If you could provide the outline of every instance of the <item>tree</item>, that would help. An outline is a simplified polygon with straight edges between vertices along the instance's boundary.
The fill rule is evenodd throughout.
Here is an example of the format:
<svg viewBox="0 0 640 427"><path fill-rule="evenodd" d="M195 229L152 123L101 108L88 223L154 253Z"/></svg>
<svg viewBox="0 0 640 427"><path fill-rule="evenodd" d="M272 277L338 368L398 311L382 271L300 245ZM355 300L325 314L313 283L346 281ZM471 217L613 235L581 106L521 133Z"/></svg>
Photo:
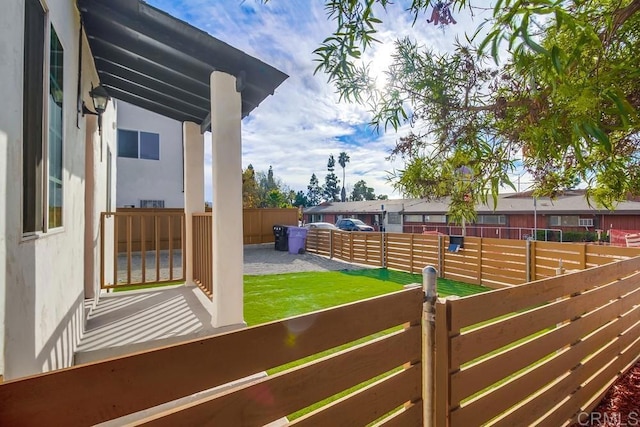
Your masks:
<svg viewBox="0 0 640 427"><path fill-rule="evenodd" d="M243 191L243 208L255 208L259 206L259 196L258 185L256 181L255 172L253 167L250 163L243 173L242 179Z"/></svg>
<svg viewBox="0 0 640 427"><path fill-rule="evenodd" d="M360 180L354 185L350 200L354 201L375 200L376 198L373 188L367 186L365 180Z"/></svg>
<svg viewBox="0 0 640 427"><path fill-rule="evenodd" d="M310 179L309 185L307 187L307 192L308 206L315 206L321 203L323 191L321 186L319 185L319 181L314 172Z"/></svg>
<svg viewBox="0 0 640 427"><path fill-rule="evenodd" d="M328 173L325 178L325 183L323 187L323 196L325 200L333 202L334 201L338 201L338 193L339 195L338 185L339 181L337 177L334 172L335 168L335 160L333 155L330 155L328 160L327 167Z"/></svg>
<svg viewBox="0 0 640 427"><path fill-rule="evenodd" d="M517 168L523 168L534 177L534 195L555 197L578 178L586 185L588 198L611 209L629 193L640 194L640 82L638 46L640 31L640 0L608 0L551 2L547 0L514 1L500 0L494 1L493 16L485 24L487 36L471 38L450 54L439 54L410 39L397 40L386 87L380 91L373 85L366 66L358 63L363 50L375 42L374 35L380 21L376 13L394 5L389 0L325 0L326 9L337 28L315 51L319 64L317 70L327 73L343 99L372 105L373 123L377 127L396 128L407 121L413 125L413 133L399 141L392 155L404 160L406 165L392 176L395 187L408 196L431 197L451 195L451 211L464 216L476 205L468 200L486 202L491 195L495 201L500 187L514 187L508 175ZM435 2L414 0L407 9L415 23L422 22L424 12L433 19ZM449 5L455 14L473 11L470 0L455 0ZM473 179L463 184L455 171L464 166L470 168ZM448 15L439 25L454 23Z"/></svg>
<svg viewBox="0 0 640 427"><path fill-rule="evenodd" d="M298 207L302 206L303 207L311 206L308 201L307 197L304 193L303 191L298 191L295 195L293 206Z"/></svg>
<svg viewBox="0 0 640 427"><path fill-rule="evenodd" d="M346 164L350 161L350 157L348 156L346 152L341 152L339 155L338 162L342 168L343 170L343 175L341 195L341 201L344 202L346 201L345 178L345 170Z"/></svg>

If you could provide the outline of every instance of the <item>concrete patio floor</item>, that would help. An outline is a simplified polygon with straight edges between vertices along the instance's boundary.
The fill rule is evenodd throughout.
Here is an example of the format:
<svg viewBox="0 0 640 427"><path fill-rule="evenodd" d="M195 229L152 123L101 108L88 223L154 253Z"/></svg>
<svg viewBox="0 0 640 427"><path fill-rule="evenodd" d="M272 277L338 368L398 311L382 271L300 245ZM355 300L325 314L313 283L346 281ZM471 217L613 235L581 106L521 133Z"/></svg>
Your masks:
<svg viewBox="0 0 640 427"><path fill-rule="evenodd" d="M217 330L211 325L210 302L199 288L179 285L143 290L102 294L96 306L89 310L84 334L75 355L75 364L86 363L171 344L222 332L229 330Z"/></svg>

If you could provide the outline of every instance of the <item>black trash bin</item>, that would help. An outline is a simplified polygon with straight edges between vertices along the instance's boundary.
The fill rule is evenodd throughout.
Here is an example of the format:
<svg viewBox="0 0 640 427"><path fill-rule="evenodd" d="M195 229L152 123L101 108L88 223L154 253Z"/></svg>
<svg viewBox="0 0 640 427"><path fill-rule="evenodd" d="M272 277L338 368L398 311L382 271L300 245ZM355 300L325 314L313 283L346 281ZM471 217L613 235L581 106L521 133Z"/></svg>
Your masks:
<svg viewBox="0 0 640 427"><path fill-rule="evenodd" d="M273 230L275 242L275 250L282 251L288 251L288 243L287 226L281 225L274 225Z"/></svg>

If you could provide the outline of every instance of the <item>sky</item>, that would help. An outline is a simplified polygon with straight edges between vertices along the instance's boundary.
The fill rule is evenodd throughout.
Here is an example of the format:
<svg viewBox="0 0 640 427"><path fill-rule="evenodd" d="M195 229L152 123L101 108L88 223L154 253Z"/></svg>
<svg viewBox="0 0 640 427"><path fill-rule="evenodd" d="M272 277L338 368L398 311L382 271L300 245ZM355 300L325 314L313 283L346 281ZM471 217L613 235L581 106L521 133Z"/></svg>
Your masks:
<svg viewBox="0 0 640 427"><path fill-rule="evenodd" d="M313 52L334 29L335 24L326 15L323 0L270 0L266 5L257 0L146 0L152 5L267 63L290 76L242 122L243 170L251 163L256 171L266 173L272 165L275 177L295 191L305 191L314 172L322 185L327 174L327 159L332 153L336 159L343 150L351 157L346 169L346 187L349 192L357 181L363 180L379 195L385 194L390 198L402 198L388 179L389 172L403 167L402 163L386 160L400 136L407 134L410 128L406 125L395 131L377 133L368 125L372 114L363 106L341 102L333 87L322 72L314 75L316 64ZM412 27L412 15L406 12L407 0L398 0L376 16L383 21L376 38L381 42L364 52L364 59L382 82L384 76L383 71L390 62L394 40L407 36L434 50L442 52L452 49L456 37L463 38L465 33L472 34L483 17L482 11L476 12L474 18L466 11L453 14L458 23L443 29L426 23L427 16L422 15ZM211 200L211 141L209 133L205 138L205 198ZM336 163L336 173L342 181L342 168Z"/></svg>

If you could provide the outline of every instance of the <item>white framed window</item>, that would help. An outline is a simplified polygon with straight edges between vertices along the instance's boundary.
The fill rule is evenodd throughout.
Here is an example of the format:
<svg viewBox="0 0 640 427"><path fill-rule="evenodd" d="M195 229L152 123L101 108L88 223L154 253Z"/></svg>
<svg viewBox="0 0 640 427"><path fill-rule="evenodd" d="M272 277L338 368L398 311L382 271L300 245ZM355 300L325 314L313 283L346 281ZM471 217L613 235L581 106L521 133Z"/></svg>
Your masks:
<svg viewBox="0 0 640 427"><path fill-rule="evenodd" d="M413 214L409 215L410 214L405 214L404 217L404 222L407 223L411 222L412 223L422 223L423 221L423 215L417 215Z"/></svg>
<svg viewBox="0 0 640 427"><path fill-rule="evenodd" d="M160 160L160 141L159 134L155 133L131 130L118 129L118 157L152 160Z"/></svg>
<svg viewBox="0 0 640 427"><path fill-rule="evenodd" d="M549 217L549 226L571 226L575 227L580 225L580 218L574 215L556 216L553 215Z"/></svg>
<svg viewBox="0 0 640 427"><path fill-rule="evenodd" d="M388 216L387 221L388 224L393 224L398 225L396 224L401 224L401 215L397 212L388 212Z"/></svg>
<svg viewBox="0 0 640 427"><path fill-rule="evenodd" d="M164 200L140 200L140 208L164 208L165 204Z"/></svg>
<svg viewBox="0 0 640 427"><path fill-rule="evenodd" d="M63 223L64 135L64 49L56 31L49 21L48 12L39 0L25 0L24 5L23 105L22 164L23 168L22 185L22 232L26 235L61 227Z"/></svg>
<svg viewBox="0 0 640 427"><path fill-rule="evenodd" d="M445 223L447 222L446 215L425 215L424 218L424 222L429 223Z"/></svg>
<svg viewBox="0 0 640 427"><path fill-rule="evenodd" d="M494 225L506 225L506 216L504 215L478 215L477 220L477 224Z"/></svg>
<svg viewBox="0 0 640 427"><path fill-rule="evenodd" d="M593 218L579 218L579 226L592 227L594 224Z"/></svg>

